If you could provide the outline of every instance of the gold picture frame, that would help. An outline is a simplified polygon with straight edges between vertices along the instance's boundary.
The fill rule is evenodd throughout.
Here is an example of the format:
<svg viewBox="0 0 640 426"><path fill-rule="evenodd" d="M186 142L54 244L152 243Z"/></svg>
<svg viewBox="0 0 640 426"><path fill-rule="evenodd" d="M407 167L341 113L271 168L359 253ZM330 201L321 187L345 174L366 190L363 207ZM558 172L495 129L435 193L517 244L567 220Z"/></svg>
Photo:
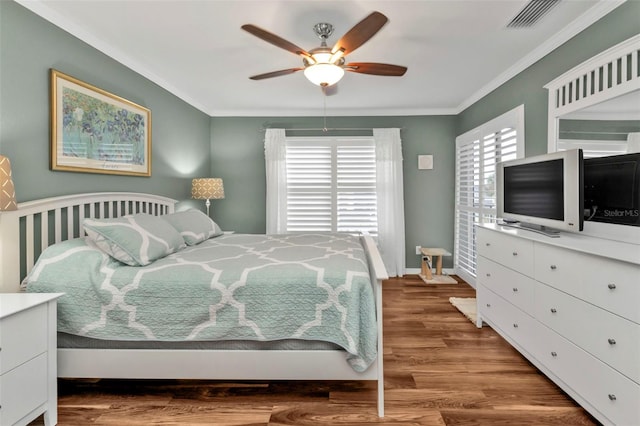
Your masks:
<svg viewBox="0 0 640 426"><path fill-rule="evenodd" d="M55 70L51 69L50 75L51 81L51 169L62 171L141 176L151 176L151 110Z"/></svg>

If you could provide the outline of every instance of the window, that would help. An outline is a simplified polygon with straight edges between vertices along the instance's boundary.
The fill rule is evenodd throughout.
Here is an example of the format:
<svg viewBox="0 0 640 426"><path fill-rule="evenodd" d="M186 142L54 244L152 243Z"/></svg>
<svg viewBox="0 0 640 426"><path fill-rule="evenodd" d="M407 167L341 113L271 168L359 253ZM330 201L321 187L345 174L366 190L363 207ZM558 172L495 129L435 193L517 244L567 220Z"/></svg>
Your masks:
<svg viewBox="0 0 640 426"><path fill-rule="evenodd" d="M457 274L475 287L476 263L475 225L496 221L496 191L495 172L497 162L524 157L524 107L520 106L456 138L455 222L454 249L454 266Z"/></svg>
<svg viewBox="0 0 640 426"><path fill-rule="evenodd" d="M376 236L384 264L390 276L402 276L405 272L405 253L404 196L402 161L402 146L399 128L373 128L373 137L317 137L311 138L287 137L284 129L267 129L265 133L266 213L266 232L270 234L311 231L367 232Z"/></svg>
<svg viewBox="0 0 640 426"><path fill-rule="evenodd" d="M286 169L286 207L285 232L323 231L346 232L367 232L375 236L378 230L376 187L376 155L373 137L342 137L302 138L287 137L286 142L285 165Z"/></svg>

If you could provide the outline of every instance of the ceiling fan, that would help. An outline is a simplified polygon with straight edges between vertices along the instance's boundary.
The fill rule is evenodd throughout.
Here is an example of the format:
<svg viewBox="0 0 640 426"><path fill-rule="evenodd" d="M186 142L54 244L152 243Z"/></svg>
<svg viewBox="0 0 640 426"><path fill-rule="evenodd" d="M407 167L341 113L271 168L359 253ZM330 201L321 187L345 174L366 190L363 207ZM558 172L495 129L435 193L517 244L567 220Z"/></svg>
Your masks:
<svg viewBox="0 0 640 426"><path fill-rule="evenodd" d="M380 12L374 11L347 32L332 48L328 47L326 41L333 32L333 26L328 23L318 23L312 28L321 40L321 46L307 51L288 41L276 35L251 24L244 24L241 28L259 38L276 46L302 57L304 66L265 73L248 77L253 80L259 80L291 74L300 71L304 71L305 76L313 83L325 88L338 82L343 76L345 71L382 76L403 76L408 69L403 66L380 63L362 62L354 62L346 63L345 57L369 40L388 22L388 18Z"/></svg>

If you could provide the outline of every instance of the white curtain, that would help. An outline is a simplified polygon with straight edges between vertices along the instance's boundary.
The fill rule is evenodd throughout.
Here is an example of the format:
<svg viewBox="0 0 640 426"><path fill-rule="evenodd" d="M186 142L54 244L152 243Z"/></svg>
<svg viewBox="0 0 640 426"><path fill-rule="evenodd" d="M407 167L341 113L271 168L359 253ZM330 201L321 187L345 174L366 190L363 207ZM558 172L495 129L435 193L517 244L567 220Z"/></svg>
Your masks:
<svg viewBox="0 0 640 426"><path fill-rule="evenodd" d="M400 134L400 129L396 128L372 129L376 148L376 171L378 214L378 244L387 271L390 276L403 276L406 271L404 208L402 154Z"/></svg>
<svg viewBox="0 0 640 426"><path fill-rule="evenodd" d="M287 186L286 175L286 137L284 129L267 129L265 135L265 155L266 177L266 234L284 233L286 228L286 190Z"/></svg>

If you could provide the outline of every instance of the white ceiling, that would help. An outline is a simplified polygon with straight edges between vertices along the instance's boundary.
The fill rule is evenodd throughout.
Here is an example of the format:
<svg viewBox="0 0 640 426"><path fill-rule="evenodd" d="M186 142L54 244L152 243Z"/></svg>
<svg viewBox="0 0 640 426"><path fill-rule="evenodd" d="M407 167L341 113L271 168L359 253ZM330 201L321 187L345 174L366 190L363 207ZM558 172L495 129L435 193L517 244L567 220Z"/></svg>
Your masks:
<svg viewBox="0 0 640 426"><path fill-rule="evenodd" d="M326 99L326 115L399 115L456 114L616 7L625 0L562 0L532 28L518 29L505 28L509 21L527 4L528 0L455 0L369 1L279 0L273 1L222 0L16 0L21 4L158 84L211 116L321 116ZM380 62L408 66L404 77L386 77L347 73L339 84L337 93L324 99L320 89L307 81L302 72L261 81L249 80L251 75L301 66L301 59L242 30L240 26L249 22L308 50L320 45L312 29L317 22L329 22L336 29L328 44L332 45L354 25L375 9L390 18L388 24L368 42L348 56L347 62Z"/></svg>

